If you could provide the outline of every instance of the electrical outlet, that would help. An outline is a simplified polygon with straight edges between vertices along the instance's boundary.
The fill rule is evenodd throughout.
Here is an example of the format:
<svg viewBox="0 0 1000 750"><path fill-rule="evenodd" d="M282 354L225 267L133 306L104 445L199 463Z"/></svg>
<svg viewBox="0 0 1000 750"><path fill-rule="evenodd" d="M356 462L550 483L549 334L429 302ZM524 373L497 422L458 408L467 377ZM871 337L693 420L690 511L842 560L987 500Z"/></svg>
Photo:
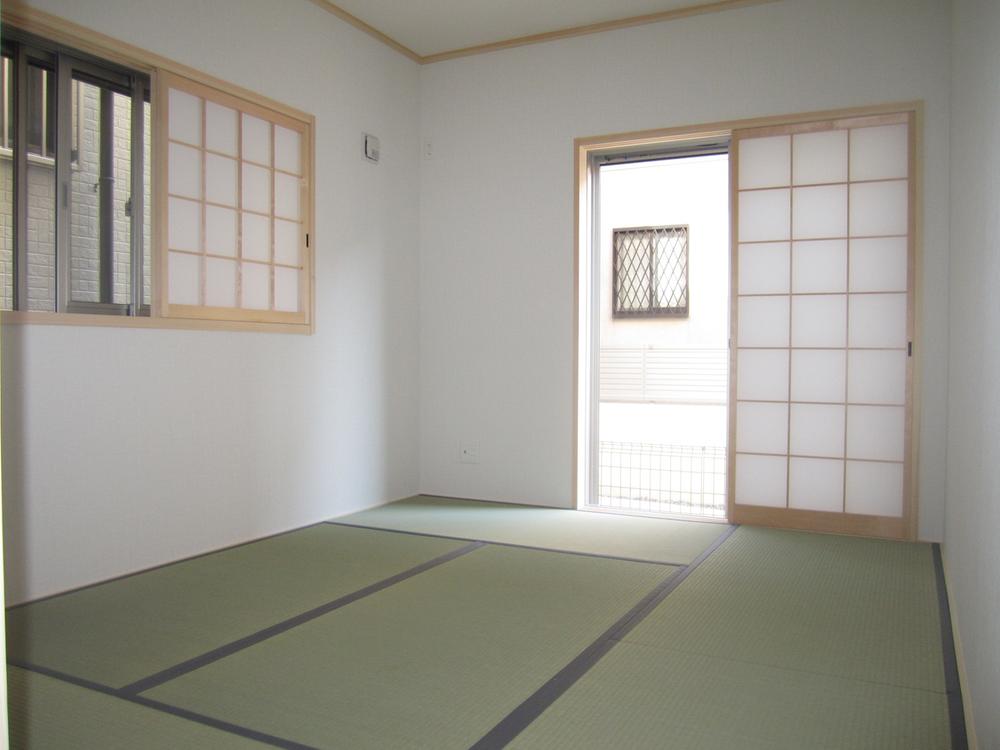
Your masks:
<svg viewBox="0 0 1000 750"><path fill-rule="evenodd" d="M425 159L431 159L433 156L433 146L432 141L428 139L424 141L423 151Z"/></svg>
<svg viewBox="0 0 1000 750"><path fill-rule="evenodd" d="M459 446L459 460L461 463L474 464L479 464L479 446L478 442L472 441L462 441Z"/></svg>

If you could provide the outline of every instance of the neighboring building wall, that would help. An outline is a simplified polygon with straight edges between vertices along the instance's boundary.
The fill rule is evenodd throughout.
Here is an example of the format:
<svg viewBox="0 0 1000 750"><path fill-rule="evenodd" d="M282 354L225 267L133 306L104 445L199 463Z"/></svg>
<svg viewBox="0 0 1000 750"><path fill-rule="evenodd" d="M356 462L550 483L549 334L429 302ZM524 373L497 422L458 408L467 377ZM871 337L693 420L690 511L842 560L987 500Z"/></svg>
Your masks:
<svg viewBox="0 0 1000 750"><path fill-rule="evenodd" d="M13 224L11 210L13 199L13 173L10 150L4 149L0 153L0 310L11 310L13 302Z"/></svg>
<svg viewBox="0 0 1000 750"><path fill-rule="evenodd" d="M729 299L728 157L721 155L688 160L644 163L603 169L601 179L600 294L600 347L723 348L727 346ZM614 318L612 313L613 293L612 233L615 228L689 225L688 272L689 317Z"/></svg>
<svg viewBox="0 0 1000 750"><path fill-rule="evenodd" d="M80 86L79 108L78 157L71 166L72 215L71 222L72 262L71 287L73 300L99 302L99 244L100 96L96 86ZM56 279L55 234L56 200L54 159L29 154L28 173L29 212L28 255L28 310L53 311L56 305ZM113 303L129 303L131 278L130 219L125 210L130 194L131 157L131 116L129 99L115 96L113 264ZM13 153L7 149L0 151L0 309L12 309L14 288L13 237ZM149 158L145 163L145 210L144 245L148 258L151 191ZM149 262L144 265L144 299L149 300ZM148 106L144 117L147 135L150 125Z"/></svg>

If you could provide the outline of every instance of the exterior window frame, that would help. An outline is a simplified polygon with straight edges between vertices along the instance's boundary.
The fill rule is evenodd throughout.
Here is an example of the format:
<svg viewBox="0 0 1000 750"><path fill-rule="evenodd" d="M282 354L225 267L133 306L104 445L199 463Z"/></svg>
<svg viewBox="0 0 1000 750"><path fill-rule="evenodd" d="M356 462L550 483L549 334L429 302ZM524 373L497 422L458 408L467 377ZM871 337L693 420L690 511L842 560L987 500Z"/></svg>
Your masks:
<svg viewBox="0 0 1000 750"><path fill-rule="evenodd" d="M13 270L14 280L13 313L27 312L28 244L28 162L52 164L55 169L54 211L55 215L55 285L54 311L50 315L64 313L130 317L149 316L151 307L143 301L144 135L143 123L144 103L150 99L151 84L149 75L4 24L3 32L3 54L12 60L13 112L5 112L13 121L15 133L12 157L14 166L12 211L14 247ZM128 303L113 303L110 285L102 282L101 301L74 301L71 293L72 244L70 231L73 207L70 175L79 163L72 144L78 137L79 122L73 120L72 85L77 75L108 89L131 97L130 136L130 278ZM52 112L43 118L43 131L47 128L46 118L50 115L54 122L55 155L39 154L28 141L28 120L23 114L29 110L27 83L28 65L41 67L49 73L47 85L54 89ZM99 240L100 275L111 274L111 259L106 251L111 245L112 228L109 215L100 217ZM102 195L101 204L110 201L110 195Z"/></svg>
<svg viewBox="0 0 1000 750"><path fill-rule="evenodd" d="M617 319L654 318L688 318L690 309L689 266L690 230L688 225L665 225L661 226L614 228L612 232L612 318ZM647 278L646 291L649 305L641 308L623 308L622 303L622 280L619 276L619 235L646 233L652 239L648 243ZM658 270L656 241L656 234L664 231L683 235L683 291L684 305L662 306L656 303L659 293L658 282L662 277Z"/></svg>

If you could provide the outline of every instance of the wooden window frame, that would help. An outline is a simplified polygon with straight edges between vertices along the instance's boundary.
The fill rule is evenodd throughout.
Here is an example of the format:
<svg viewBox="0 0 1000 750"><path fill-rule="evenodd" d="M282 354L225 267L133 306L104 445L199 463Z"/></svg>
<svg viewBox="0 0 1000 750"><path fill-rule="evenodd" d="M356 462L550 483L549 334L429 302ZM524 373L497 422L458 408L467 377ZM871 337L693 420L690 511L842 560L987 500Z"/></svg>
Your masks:
<svg viewBox="0 0 1000 750"><path fill-rule="evenodd" d="M785 114L575 138L572 201L574 207L572 257L574 288L573 368L571 373L572 415L570 434L572 460L570 479L574 507L585 508L586 493L590 490L592 461L589 455L591 426L589 414L596 391L594 378L589 375L594 354L591 343L590 299L591 267L589 255L592 239L593 161L603 156L660 148L680 143L732 137L734 131L751 128L778 127L851 118L907 113L912 119L910 178L911 203L910 222L910 310L912 351L906 420L908 434L906 447L904 517L885 524L877 517L851 515L847 524L840 523L845 514L816 524L815 512L797 518L794 510L781 520L766 512L746 522L833 532L914 540L918 538L919 502L918 485L921 408L921 383L922 329L919 307L922 274L923 180L923 134L924 102L916 100L850 108ZM730 356L730 409L735 409L736 357ZM735 461L728 460L727 503L734 499ZM734 445L735 420L729 415L729 445ZM731 264L731 282L738 270L738 264ZM729 218L735 227L735 213ZM730 507L729 520L734 520Z"/></svg>
<svg viewBox="0 0 1000 750"><path fill-rule="evenodd" d="M312 299L311 224L311 192L312 158L310 124L255 101L246 99L176 74L161 72L154 105L154 174L154 201L160 220L153 226L160 254L153 260L159 271L157 305L158 315L167 318L310 326ZM272 269L291 266L276 263L273 258L275 219L280 218L275 209L275 181L277 173L286 174L300 180L300 248L301 254L299 296L300 312L177 304L169 301L169 254L175 250L168 245L168 201L173 196L199 204L201 221L200 235L203 242L206 235L205 208L214 204L205 199L206 155L214 153L205 146L206 106L209 101L236 111L239 124L245 113L271 124L270 141L271 154L270 165L259 164L245 159L239 150L235 158L237 166L236 206L221 206L235 211L237 218L237 254L233 259L237 264L249 262L242 257L242 213L258 213L242 206L243 164L269 170L270 211L259 216L267 216L270 226L268 245L272 250L271 260L259 263ZM180 144L199 151L201 162L202 197L196 200L170 194L168 188L168 149L173 140L168 135L169 93L173 89L201 98L201 145ZM275 125L300 133L302 175L293 175L275 167ZM272 273L269 283L269 300L273 305L274 281ZM201 279L203 297L206 282L203 268ZM211 256L202 251L198 256L204 260ZM242 132L242 123L236 126Z"/></svg>
<svg viewBox="0 0 1000 750"><path fill-rule="evenodd" d="M311 334L315 331L315 168L315 117L311 114L123 41L53 15L11 1L0 8L0 23L92 56L145 73L150 78L153 107L152 140L152 207L151 247L152 299L150 315L146 317L63 312L0 311L0 322L4 325L45 325L273 332ZM304 279L300 293L302 315L277 316L263 322L257 315L234 315L227 309L225 314L213 308L202 308L195 314L179 315L177 310L165 309L163 262L167 249L160 239L164 236L166 188L164 171L159 164L158 150L166 150L165 125L156 104L170 76L176 76L240 101L239 110L250 111L256 106L269 113L268 120L278 115L298 124L303 133L303 168L304 192L301 203L303 232L310 238L303 257Z"/></svg>

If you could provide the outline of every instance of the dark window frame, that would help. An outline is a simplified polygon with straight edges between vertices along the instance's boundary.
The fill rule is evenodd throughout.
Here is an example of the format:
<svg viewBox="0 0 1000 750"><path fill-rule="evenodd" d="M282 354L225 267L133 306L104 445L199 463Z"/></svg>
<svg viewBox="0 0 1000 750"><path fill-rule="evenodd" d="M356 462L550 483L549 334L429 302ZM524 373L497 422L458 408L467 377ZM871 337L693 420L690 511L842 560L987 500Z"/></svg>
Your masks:
<svg viewBox="0 0 1000 750"><path fill-rule="evenodd" d="M616 319L653 318L687 318L690 314L690 289L689 285L690 251L690 225L664 225L657 226L616 228L612 230L612 317ZM623 305L623 293L619 259L625 237L645 234L650 238L646 243L648 254L646 261L646 282L643 288L648 304L642 307ZM683 304L661 306L658 301L660 289L659 282L665 278L665 274L659 273L656 237L663 233L669 233L683 237L683 251L681 255L683 262L682 296ZM667 271L666 278L674 277ZM634 292L625 296L635 297Z"/></svg>
<svg viewBox="0 0 1000 750"><path fill-rule="evenodd" d="M13 132L13 237L14 311L27 310L28 255L27 250L27 176L28 156L45 158L55 165L55 215L56 227L55 312L134 316L150 316L150 307L143 297L144 240L143 235L144 191L144 108L151 100L151 81L148 75L5 25L2 31L2 54L11 60L12 107L8 114ZM79 127L72 117L72 84L75 79L90 82L102 89L131 97L131 172L128 209L131 240L130 249L131 265L129 303L113 302L108 278L111 269L110 246L113 229L106 214L100 217L101 273L101 302L84 302L72 299L70 279L72 250L70 232L72 208L69 171L77 166L78 155L74 149ZM47 70L46 147L30 142L28 127L32 105L28 83L28 66Z"/></svg>

